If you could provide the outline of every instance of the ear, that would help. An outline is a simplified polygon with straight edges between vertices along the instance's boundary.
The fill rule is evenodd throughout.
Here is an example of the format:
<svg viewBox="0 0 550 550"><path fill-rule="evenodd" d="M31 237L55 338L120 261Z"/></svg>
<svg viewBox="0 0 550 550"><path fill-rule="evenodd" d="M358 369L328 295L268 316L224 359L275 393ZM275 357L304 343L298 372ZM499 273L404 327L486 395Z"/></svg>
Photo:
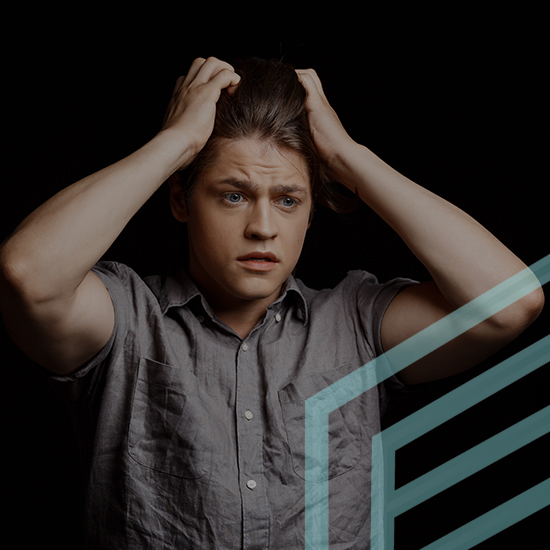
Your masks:
<svg viewBox="0 0 550 550"><path fill-rule="evenodd" d="M177 221L182 222L188 222L188 214L186 205L182 193L182 188L179 175L176 173L169 177L168 181L170 188L170 203L172 212Z"/></svg>

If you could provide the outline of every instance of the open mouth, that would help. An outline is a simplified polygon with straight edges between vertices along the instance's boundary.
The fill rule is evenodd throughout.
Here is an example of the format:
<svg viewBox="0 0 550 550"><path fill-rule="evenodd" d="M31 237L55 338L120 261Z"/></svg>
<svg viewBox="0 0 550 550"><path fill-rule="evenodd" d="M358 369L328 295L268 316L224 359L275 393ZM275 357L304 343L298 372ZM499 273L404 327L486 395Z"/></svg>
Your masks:
<svg viewBox="0 0 550 550"><path fill-rule="evenodd" d="M257 271L268 271L274 268L278 263L278 259L274 254L270 253L251 253L238 259L239 263L240 263L250 269Z"/></svg>
<svg viewBox="0 0 550 550"><path fill-rule="evenodd" d="M259 251L255 251L257 252L252 252L243 256L237 259L240 261L269 262L278 263L278 258L273 253L269 252Z"/></svg>
<svg viewBox="0 0 550 550"><path fill-rule="evenodd" d="M263 262L272 262L274 261L269 258L264 258L261 257L257 258L247 258L244 260L242 261L246 261Z"/></svg>

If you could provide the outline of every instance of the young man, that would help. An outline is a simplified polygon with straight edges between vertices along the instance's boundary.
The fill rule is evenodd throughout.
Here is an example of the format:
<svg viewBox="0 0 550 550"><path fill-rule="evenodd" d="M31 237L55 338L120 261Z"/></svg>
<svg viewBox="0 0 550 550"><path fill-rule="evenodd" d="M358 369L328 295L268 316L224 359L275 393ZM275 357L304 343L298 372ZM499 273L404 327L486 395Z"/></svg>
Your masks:
<svg viewBox="0 0 550 550"><path fill-rule="evenodd" d="M185 78L179 78L162 131L136 153L60 192L25 219L0 249L0 307L11 336L30 357L54 373L74 413L86 474L86 535L89 548L304 548L304 400L526 267L516 256L464 212L407 179L349 137L327 101L316 73L258 61L243 65L239 74L228 64L213 58L195 60ZM425 284L399 278L381 285L367 272L352 272L333 291L311 291L291 276L299 257L315 200L330 204L330 190L323 172L358 195L398 233L434 278ZM329 480L330 541L340 548L369 548L370 439L377 431L386 392L381 384L331 416ZM128 267L112 263L96 264L134 214L166 179L170 177L173 215L189 227L189 266L177 276L141 279ZM539 314L544 298L540 288L402 371L392 384L416 384L456 374L478 363L522 332ZM184 178L172 177L185 168Z"/></svg>

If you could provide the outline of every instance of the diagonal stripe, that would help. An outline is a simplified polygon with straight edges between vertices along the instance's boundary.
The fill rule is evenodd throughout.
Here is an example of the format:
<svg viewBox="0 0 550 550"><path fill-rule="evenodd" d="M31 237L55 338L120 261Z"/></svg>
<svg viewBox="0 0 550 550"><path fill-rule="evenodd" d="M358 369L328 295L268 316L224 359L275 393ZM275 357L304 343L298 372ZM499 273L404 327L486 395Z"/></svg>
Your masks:
<svg viewBox="0 0 550 550"><path fill-rule="evenodd" d="M425 550L467 550L495 535L503 530L537 512L546 506L550 505L550 478L539 484L463 526L422 549Z"/></svg>
<svg viewBox="0 0 550 550"><path fill-rule="evenodd" d="M399 448L488 397L550 361L550 334L537 342L439 399L375 436L372 443L371 536L371 550L381 550L393 547L394 533L393 529L395 517L458 481L450 479L438 478L442 485L438 491L432 491L426 486L427 495L419 489L423 485L416 480L395 491L395 451ZM513 452L516 438L527 438L517 448L541 436L550 429L548 420L543 418L538 428L528 424L534 417L528 417L514 435L510 430L494 436L507 444L506 438L511 438L509 452ZM453 462L458 469L461 465L458 458L462 459L464 454L423 476L424 482L429 481L432 475L444 472L444 468ZM487 442L468 451L478 455L478 460L485 461L485 467L505 454L488 461L480 449L487 448ZM419 492L406 494L407 489L416 488ZM404 500L395 504L394 499L399 496ZM546 410L536 413L544 416ZM455 472L449 471L448 475L452 477ZM532 434L527 430L535 430Z"/></svg>
<svg viewBox="0 0 550 550"><path fill-rule="evenodd" d="M481 374L390 427L382 432L385 449L398 449L487 398L542 366L550 361L550 334L540 340Z"/></svg>
<svg viewBox="0 0 550 550"><path fill-rule="evenodd" d="M411 337L315 395L307 400L316 414L328 414L383 381L485 320L540 287L540 283L532 269L526 268L520 272ZM532 266L544 280L550 280L550 254Z"/></svg>
<svg viewBox="0 0 550 550"><path fill-rule="evenodd" d="M387 505L386 511L394 517L404 512L470 476L542 436L550 431L550 405L469 450L459 455L395 491L390 501Z"/></svg>

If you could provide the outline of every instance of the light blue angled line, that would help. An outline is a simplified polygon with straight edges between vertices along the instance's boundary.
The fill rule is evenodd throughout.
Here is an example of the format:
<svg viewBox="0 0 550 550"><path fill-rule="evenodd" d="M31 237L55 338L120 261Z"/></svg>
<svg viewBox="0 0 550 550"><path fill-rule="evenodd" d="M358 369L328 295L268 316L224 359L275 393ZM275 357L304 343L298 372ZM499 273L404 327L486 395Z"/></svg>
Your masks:
<svg viewBox="0 0 550 550"><path fill-rule="evenodd" d="M305 529L306 547L318 550L328 550L328 445L324 443L325 439L308 435L307 431L318 434L321 426L328 431L328 414L429 353L541 286L539 280L547 283L550 279L550 254L531 266L534 270L527 268L510 278L423 330L324 390L306 400L305 407L305 420L306 436L305 455L310 457L309 463L310 467L306 467ZM326 488L320 489L323 484Z"/></svg>
<svg viewBox="0 0 550 550"><path fill-rule="evenodd" d="M550 504L550 478L502 504L449 534L426 546L421 550L468 550L516 523L539 511Z"/></svg>
<svg viewBox="0 0 550 550"><path fill-rule="evenodd" d="M414 440L513 383L550 361L550 334L471 380L456 388L440 398L405 418L382 432L383 442L386 449L397 449Z"/></svg>
<svg viewBox="0 0 550 550"><path fill-rule="evenodd" d="M314 414L330 413L421 358L540 287L540 282L529 267L513 276L409 338L350 374L309 398L314 405ZM550 254L539 262L538 272L544 275L550 271ZM373 369L375 376L371 376Z"/></svg>
<svg viewBox="0 0 550 550"><path fill-rule="evenodd" d="M545 280L550 280L550 254L530 267L521 271L403 342L308 399L312 401L316 413L330 413L364 392L451 340L538 288L540 284L537 274ZM377 376L371 376L373 368Z"/></svg>
<svg viewBox="0 0 550 550"><path fill-rule="evenodd" d="M387 471L394 475L395 469L395 453L390 454L391 464L384 457L385 452L382 441L382 432L377 434L372 438L371 453L372 466L371 479L371 550L384 550L386 546L385 543L385 530L388 522L385 516L385 503L388 499L387 493L389 488L393 491L394 483L387 479ZM393 521L390 520L391 528L393 528Z"/></svg>
<svg viewBox="0 0 550 550"><path fill-rule="evenodd" d="M396 374L406 367L493 315L525 296L539 287L539 282L530 269L527 268L491 289L405 341L386 352L384 355L391 374ZM550 271L550 254L549 261L542 265Z"/></svg>
<svg viewBox="0 0 550 550"><path fill-rule="evenodd" d="M387 508L386 503L391 501L395 485L395 452L388 453L384 445L382 436L384 432L380 432L372 438L372 445L371 458L372 462L371 481L371 550L385 550L393 547L393 539L394 519L393 515L386 513Z"/></svg>
<svg viewBox="0 0 550 550"><path fill-rule="evenodd" d="M395 491L387 503L386 512L395 517L414 507L420 503L443 491L542 436L550 431L550 405L469 450L459 455Z"/></svg>
<svg viewBox="0 0 550 550"><path fill-rule="evenodd" d="M405 510L388 512L397 493L393 488L395 484L395 451L399 448L488 397L550 361L550 334L465 384L373 437L372 444L372 467L371 522L371 550L382 550L393 545L394 517ZM409 503L408 509L428 498L424 496L415 503ZM399 490L403 497L405 487L411 488L411 483Z"/></svg>

